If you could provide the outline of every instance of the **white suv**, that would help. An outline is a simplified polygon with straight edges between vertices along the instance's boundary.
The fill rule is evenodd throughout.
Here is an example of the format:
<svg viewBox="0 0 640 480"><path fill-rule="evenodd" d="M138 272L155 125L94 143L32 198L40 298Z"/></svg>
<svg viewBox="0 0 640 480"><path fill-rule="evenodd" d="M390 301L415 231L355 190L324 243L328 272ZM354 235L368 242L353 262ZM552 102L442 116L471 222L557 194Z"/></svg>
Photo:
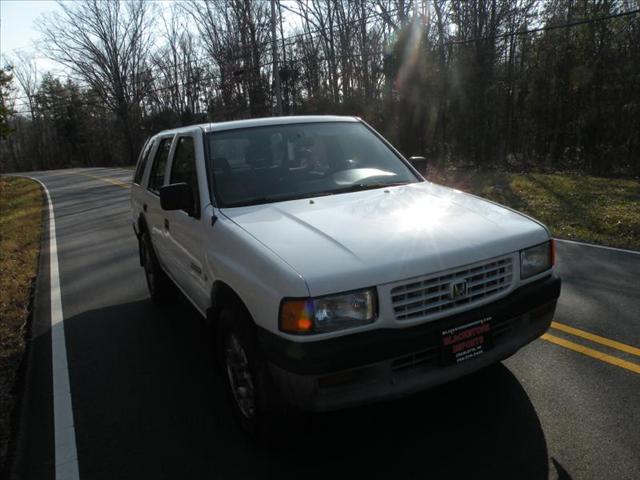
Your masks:
<svg viewBox="0 0 640 480"><path fill-rule="evenodd" d="M132 219L151 296L155 302L170 301L176 286L215 327L217 345L231 396L244 427L257 430L286 405L305 410L329 410L408 394L446 382L504 359L548 330L560 291L560 281L554 272L554 246L547 229L535 220L492 202L426 181L402 155L361 119L350 117L311 116L270 118L200 125L161 132L149 140L141 153L132 186Z"/></svg>

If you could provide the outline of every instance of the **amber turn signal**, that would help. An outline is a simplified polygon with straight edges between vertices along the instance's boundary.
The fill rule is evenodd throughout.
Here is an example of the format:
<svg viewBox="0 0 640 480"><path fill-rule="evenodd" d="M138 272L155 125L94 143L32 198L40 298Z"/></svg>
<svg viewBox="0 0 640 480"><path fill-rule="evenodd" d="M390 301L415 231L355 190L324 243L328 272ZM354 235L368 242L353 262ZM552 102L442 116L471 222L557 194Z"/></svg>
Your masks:
<svg viewBox="0 0 640 480"><path fill-rule="evenodd" d="M312 305L309 299L287 299L282 302L280 310L280 329L285 332L294 334L309 333L313 330L312 311Z"/></svg>

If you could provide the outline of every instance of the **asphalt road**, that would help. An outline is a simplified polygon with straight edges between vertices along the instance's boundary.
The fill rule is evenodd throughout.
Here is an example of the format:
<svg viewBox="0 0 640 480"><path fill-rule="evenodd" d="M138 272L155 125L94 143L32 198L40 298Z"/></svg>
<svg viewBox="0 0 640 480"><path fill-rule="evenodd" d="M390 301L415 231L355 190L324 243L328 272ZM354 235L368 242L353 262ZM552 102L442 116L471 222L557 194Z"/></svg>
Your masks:
<svg viewBox="0 0 640 480"><path fill-rule="evenodd" d="M132 172L114 169L87 169L32 173L48 187L54 205L66 345L80 479L285 478L411 478L472 477L481 478L640 479L640 374L624 367L624 361L640 366L640 356L598 338L612 339L636 348L640 347L640 255L567 243L558 243L558 269L564 284L555 321L598 336L589 338L555 328L505 362L454 383L403 400L312 417L309 426L295 437L265 448L246 439L236 425L223 392L220 373L213 364L210 339L203 321L185 299L171 308L158 309L149 301L129 216L127 183ZM47 281L39 282L14 475L25 479L54 479L54 431L52 397L51 341L48 312L49 293ZM41 277L48 275L48 252L41 256ZM594 358L593 350L610 355L613 359ZM567 341L583 350L567 348Z"/></svg>

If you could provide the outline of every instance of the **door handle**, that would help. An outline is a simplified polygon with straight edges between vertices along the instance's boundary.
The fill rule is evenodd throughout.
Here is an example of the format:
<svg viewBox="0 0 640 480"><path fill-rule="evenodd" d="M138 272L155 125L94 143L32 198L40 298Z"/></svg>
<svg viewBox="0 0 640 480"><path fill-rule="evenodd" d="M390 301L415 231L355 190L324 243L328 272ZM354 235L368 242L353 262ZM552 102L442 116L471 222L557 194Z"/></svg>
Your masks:
<svg viewBox="0 0 640 480"><path fill-rule="evenodd" d="M164 226L166 230L169 230L169 222L167 218L165 218L164 221Z"/></svg>
<svg viewBox="0 0 640 480"><path fill-rule="evenodd" d="M143 211L146 212L147 212L148 207L146 203L144 203L143 206Z"/></svg>

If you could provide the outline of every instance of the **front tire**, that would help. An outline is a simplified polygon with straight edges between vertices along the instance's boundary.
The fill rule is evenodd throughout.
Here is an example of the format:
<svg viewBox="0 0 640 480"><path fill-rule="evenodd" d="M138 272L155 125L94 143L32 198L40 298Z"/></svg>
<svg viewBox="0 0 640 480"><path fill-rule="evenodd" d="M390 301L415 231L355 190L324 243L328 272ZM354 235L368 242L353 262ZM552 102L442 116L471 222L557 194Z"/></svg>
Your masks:
<svg viewBox="0 0 640 480"><path fill-rule="evenodd" d="M285 415L289 409L274 385L265 359L258 347L254 331L254 326L248 314L242 307L234 305L222 308L219 318L218 341L217 350L226 389L236 417L243 429L256 439L261 440L276 437L291 427L290 415Z"/></svg>

